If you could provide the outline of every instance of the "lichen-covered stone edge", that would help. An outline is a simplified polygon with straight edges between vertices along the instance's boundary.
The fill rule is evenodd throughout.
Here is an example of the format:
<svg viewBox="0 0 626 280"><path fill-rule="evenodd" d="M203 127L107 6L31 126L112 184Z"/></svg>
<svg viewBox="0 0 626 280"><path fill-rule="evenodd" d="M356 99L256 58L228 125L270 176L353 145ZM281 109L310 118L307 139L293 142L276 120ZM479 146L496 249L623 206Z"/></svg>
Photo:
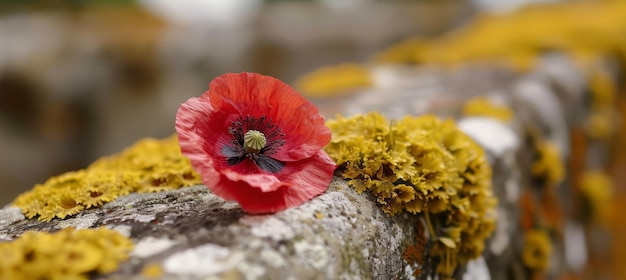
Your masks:
<svg viewBox="0 0 626 280"><path fill-rule="evenodd" d="M336 178L331 184L328 191L301 206L271 215L246 215L236 203L225 201L212 194L203 185L152 194L129 194L99 208L85 210L73 218L63 220L57 219L47 222L25 219L15 208L9 207L0 210L0 240L11 240L30 230L54 232L66 227L89 228L105 226L119 231L132 238L136 244L141 244L131 253L132 257L113 274L98 276L103 279L128 279L138 275L144 266L158 264L164 268L164 278L195 279L210 277L244 279L375 279L394 274L404 279L405 265L401 255L407 240L413 240L416 217L406 216L390 218L377 207L372 197L358 194L341 179Z"/></svg>

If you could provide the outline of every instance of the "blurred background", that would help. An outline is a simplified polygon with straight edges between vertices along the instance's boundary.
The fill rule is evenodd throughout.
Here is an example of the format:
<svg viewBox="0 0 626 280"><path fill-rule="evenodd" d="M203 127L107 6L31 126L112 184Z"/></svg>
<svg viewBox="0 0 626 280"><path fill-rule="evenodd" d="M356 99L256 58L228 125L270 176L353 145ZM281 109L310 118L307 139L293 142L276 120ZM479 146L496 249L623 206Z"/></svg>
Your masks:
<svg viewBox="0 0 626 280"><path fill-rule="evenodd" d="M488 12L506 15L526 5L542 2L569 2L552 0L241 0L113 0L106 1L53 0L0 0L0 205L6 205L19 194L55 175L85 167L99 157L116 153L143 137L164 137L174 133L174 118L179 105L187 99L202 94L211 80L222 73L246 71L262 73L292 83L300 76L322 66L350 62L367 62L373 55L406 38L435 38L462 28L480 13ZM626 233L626 228L621 227L615 237ZM322 107L333 105L327 101L319 103Z"/></svg>
<svg viewBox="0 0 626 280"><path fill-rule="evenodd" d="M0 0L0 204L9 203L17 194L45 181L48 177L83 167L99 157L117 152L143 137L164 137L174 132L173 123L177 108L185 99L202 94L213 77L226 72L252 71L274 76L288 82L319 66L348 61L364 61L374 53L408 36L433 37L461 25L482 9L508 10L529 1L515 0L504 6L495 1L430 0L400 1L349 0L125 0L103 1L53 0Z"/></svg>

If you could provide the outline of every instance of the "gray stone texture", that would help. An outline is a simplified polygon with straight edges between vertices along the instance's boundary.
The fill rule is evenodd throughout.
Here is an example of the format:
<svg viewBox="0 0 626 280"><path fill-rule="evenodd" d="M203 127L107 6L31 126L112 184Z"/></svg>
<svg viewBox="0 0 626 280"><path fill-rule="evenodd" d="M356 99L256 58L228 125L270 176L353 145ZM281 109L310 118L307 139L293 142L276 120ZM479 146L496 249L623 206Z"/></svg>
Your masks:
<svg viewBox="0 0 626 280"><path fill-rule="evenodd" d="M64 227L90 228L105 226L115 229L131 237L136 245L131 258L114 274L96 277L103 279L130 279L136 277L146 263L161 263L167 279L410 279L411 272L402 258L402 251L413 241L418 217L411 215L388 216L380 210L371 196L357 193L342 179L335 177L327 192L301 206L271 215L246 215L235 202L227 202L213 195L203 185L154 194L130 194L96 209L85 210L73 218L43 222L25 219L17 209L9 207L0 210L0 240L11 240L29 230L56 231ZM499 198L497 227L485 248L484 257L472 262L458 275L459 279L524 279L525 274L519 259L522 238L518 200L522 191L532 185L530 169L535 154L527 134L530 129L557 143L565 159L570 153L569 126L579 122L586 109L585 85L580 72L564 56L553 55L543 58L537 71L523 75L492 67L470 65L454 70L445 70L432 67L393 67L374 69L376 84L372 89L353 95L319 103L327 118L337 113L352 114L378 110L393 119L408 114L434 113L441 116L456 118L461 129L476 140L486 151L494 171L493 183L494 193ZM482 94L498 99L513 108L517 116L509 125L482 117L460 117L460 108L468 99ZM571 255L581 253L564 250L561 239L555 242L554 264L546 276L554 278L568 270L576 271L585 259ZM566 236L580 236L581 229L573 219L567 218ZM564 184L558 187L559 198L566 202L573 199Z"/></svg>

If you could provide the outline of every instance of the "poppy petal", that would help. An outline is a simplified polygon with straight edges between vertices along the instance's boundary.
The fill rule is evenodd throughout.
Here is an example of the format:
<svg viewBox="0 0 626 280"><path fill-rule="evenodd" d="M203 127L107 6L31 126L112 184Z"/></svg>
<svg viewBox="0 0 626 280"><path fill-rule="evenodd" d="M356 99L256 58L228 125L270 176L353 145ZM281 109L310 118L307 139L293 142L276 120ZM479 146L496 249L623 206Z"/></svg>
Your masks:
<svg viewBox="0 0 626 280"><path fill-rule="evenodd" d="M228 133L228 128L237 115L226 112L214 110L206 97L204 98L191 98L180 106L176 118L176 129L180 137L186 137L190 141L179 141L181 147L181 151L186 155L199 153L206 154L214 159L216 164L227 166L227 158L233 156L233 151L229 150L232 144L231 137Z"/></svg>
<svg viewBox="0 0 626 280"><path fill-rule="evenodd" d="M310 157L315 154L330 141L331 135L330 129L324 125L325 121L314 104L304 98L290 86L275 78L254 73L225 74L214 79L209 86L209 90L204 94L210 96L210 103L216 111L237 112L241 115L250 115L256 117L265 116L281 128L284 135L285 144L273 154L272 158L282 161L295 161Z"/></svg>
<svg viewBox="0 0 626 280"><path fill-rule="evenodd" d="M262 170L252 161L247 159L238 165L223 169L219 172L229 181L241 181L245 182L249 185L259 189L263 192L272 192L283 186L290 186L290 183L281 181L276 175ZM247 170L247 172L242 172L242 170Z"/></svg>
<svg viewBox="0 0 626 280"><path fill-rule="evenodd" d="M283 184L273 190L265 191L260 187L249 184L250 180L249 176L256 176L254 175L247 175L240 177L232 177L235 181L230 180L224 172L220 184L215 186L211 189L214 193L227 199L237 200L245 212L257 214L277 212L291 207L298 206L318 195L324 192L328 187L333 175L336 165L328 155L322 150L312 157L301 161L293 162L288 162L285 167L286 171L276 175L279 180Z"/></svg>
<svg viewBox="0 0 626 280"><path fill-rule="evenodd" d="M176 129L178 133L181 152L189 158L194 169L200 174L205 185L217 195L225 199L238 201L245 212L252 213L270 213L299 205L324 192L332 179L336 164L321 148L330 141L330 130L324 125L324 121L316 107L287 85L274 78L250 73L222 75L210 83L210 89L198 98L192 98L180 106L176 119ZM244 136L247 130L258 129L266 134L268 143L258 152L247 151L244 147Z"/></svg>
<svg viewBox="0 0 626 280"><path fill-rule="evenodd" d="M181 105L177 113L176 120L176 128L181 152L189 158L194 169L201 175L203 183L210 189L218 183L220 174L214 168L214 160L211 153L208 153L204 147L211 146L204 137L197 133L196 124L198 120L198 114L213 111L209 102L199 102L197 98L193 98Z"/></svg>

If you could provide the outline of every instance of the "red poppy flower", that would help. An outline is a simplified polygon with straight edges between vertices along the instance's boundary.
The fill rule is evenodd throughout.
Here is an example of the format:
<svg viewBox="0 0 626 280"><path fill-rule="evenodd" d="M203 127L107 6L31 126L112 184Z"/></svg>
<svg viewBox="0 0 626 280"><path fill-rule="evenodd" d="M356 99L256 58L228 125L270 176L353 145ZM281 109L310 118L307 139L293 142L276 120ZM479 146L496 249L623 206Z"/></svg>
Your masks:
<svg viewBox="0 0 626 280"><path fill-rule="evenodd" d="M177 113L176 124L181 150L191 161L193 167L200 174L205 185L217 195L229 200L236 200L247 213L270 213L299 205L324 192L331 181L336 164L322 149L331 139L331 134L317 108L289 86L275 78L246 72L237 74L225 74L216 78L210 83L208 91L198 98L192 98L182 104Z"/></svg>

